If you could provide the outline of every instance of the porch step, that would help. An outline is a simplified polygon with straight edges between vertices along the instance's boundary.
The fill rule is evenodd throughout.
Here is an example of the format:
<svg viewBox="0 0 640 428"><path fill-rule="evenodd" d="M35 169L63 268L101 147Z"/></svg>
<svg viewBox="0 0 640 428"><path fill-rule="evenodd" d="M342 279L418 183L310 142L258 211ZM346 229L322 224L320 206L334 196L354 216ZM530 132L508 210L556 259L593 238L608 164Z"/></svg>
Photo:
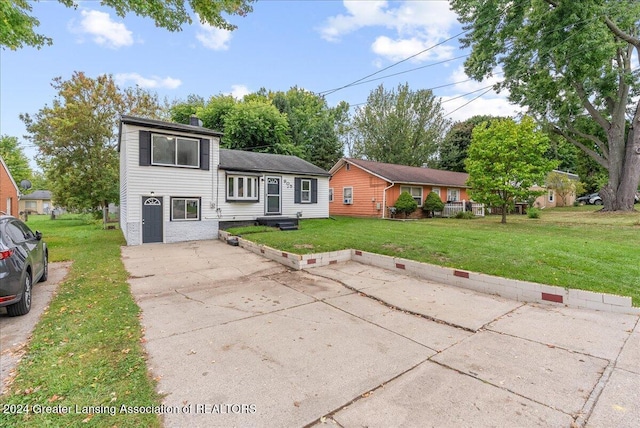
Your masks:
<svg viewBox="0 0 640 428"><path fill-rule="evenodd" d="M282 222L278 224L279 229L283 231L296 230L298 230L298 226L295 224L291 222Z"/></svg>

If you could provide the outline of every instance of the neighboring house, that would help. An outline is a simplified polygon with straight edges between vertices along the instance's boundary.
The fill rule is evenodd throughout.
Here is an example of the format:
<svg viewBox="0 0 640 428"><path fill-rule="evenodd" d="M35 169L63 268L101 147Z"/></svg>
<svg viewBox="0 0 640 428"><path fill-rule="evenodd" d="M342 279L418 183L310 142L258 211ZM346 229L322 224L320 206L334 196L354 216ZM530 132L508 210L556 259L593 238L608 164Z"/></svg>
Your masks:
<svg viewBox="0 0 640 428"><path fill-rule="evenodd" d="M128 245L156 242L175 242L216 238L220 227L244 223L252 223L264 218L291 217L297 222L298 213L305 218L328 217L328 189L329 173L294 156L274 155L219 149L221 133L202 127L197 120L190 125L179 124L122 115L118 149L120 153L120 226Z"/></svg>
<svg viewBox="0 0 640 428"><path fill-rule="evenodd" d="M2 157L0 155L0 212L3 212L9 215L18 216L19 214L19 190L17 185L10 173L8 168Z"/></svg>
<svg viewBox="0 0 640 428"><path fill-rule="evenodd" d="M550 208L564 206L572 206L576 199L575 191L569 192L562 198L557 191L541 186L534 186L533 189L536 190L544 191L544 194L536 198L533 206L539 208ZM553 172L565 175L571 180L578 182L580 177L576 174L557 170L553 170Z"/></svg>
<svg viewBox="0 0 640 428"><path fill-rule="evenodd" d="M19 212L26 212L29 214L49 214L53 207L52 202L52 195L50 191L44 190L37 190L29 194L22 195L19 202Z"/></svg>
<svg viewBox="0 0 640 428"><path fill-rule="evenodd" d="M434 192L438 194L443 202L456 202L469 200L467 182L468 174L420 167L414 167L348 158L343 158L334 165L331 170L329 209L331 215L340 215L389 218L388 208L393 206L401 192L408 191L414 198L420 208L423 204L425 199L429 192ZM422 210L420 209L413 215L422 216Z"/></svg>

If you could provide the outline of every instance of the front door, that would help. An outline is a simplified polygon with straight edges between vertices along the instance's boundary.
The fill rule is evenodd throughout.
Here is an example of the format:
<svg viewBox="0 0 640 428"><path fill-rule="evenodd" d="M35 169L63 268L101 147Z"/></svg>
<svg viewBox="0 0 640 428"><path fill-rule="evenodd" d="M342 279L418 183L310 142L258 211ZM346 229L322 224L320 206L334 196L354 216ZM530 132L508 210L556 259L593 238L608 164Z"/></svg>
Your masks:
<svg viewBox="0 0 640 428"><path fill-rule="evenodd" d="M265 214L270 215L274 215L281 214L281 177L271 176L267 176L265 179L266 187L265 192L266 198L266 205Z"/></svg>
<svg viewBox="0 0 640 428"><path fill-rule="evenodd" d="M163 216L162 197L143 197L142 222L142 242L146 243L163 242Z"/></svg>

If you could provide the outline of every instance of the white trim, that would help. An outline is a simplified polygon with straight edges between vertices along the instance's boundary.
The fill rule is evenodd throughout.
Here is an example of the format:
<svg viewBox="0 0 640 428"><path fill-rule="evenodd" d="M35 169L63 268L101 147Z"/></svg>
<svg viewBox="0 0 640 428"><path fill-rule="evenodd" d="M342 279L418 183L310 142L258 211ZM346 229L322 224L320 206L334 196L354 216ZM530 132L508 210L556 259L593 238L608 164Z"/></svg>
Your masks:
<svg viewBox="0 0 640 428"><path fill-rule="evenodd" d="M306 204L311 203L312 203L312 183L310 179L301 179L300 182L300 203ZM308 188L306 191L304 188L304 184L306 183L308 184ZM306 193L306 197L305 199L305 195Z"/></svg>
<svg viewBox="0 0 640 428"><path fill-rule="evenodd" d="M345 186L347 187L343 187L342 197L344 206L345 205L352 205L353 203L353 186ZM350 192L350 196L348 197L345 195L347 188Z"/></svg>
<svg viewBox="0 0 640 428"><path fill-rule="evenodd" d="M418 207L422 207L424 200L424 188L421 186L406 186L400 185L400 194L403 193L403 188L408 189L418 189L420 190L419 203L417 200L418 206ZM411 192L413 191L408 191L408 192L412 197L415 201L417 197L418 196L416 196Z"/></svg>
<svg viewBox="0 0 640 428"><path fill-rule="evenodd" d="M252 201L259 202L259 176L228 174L225 177L225 193L227 201ZM243 182L243 196L236 194L240 188L239 184L241 179ZM228 186L230 182L234 182L232 186ZM230 189L234 191L230 194ZM250 196L246 195L250 193Z"/></svg>
<svg viewBox="0 0 640 428"><path fill-rule="evenodd" d="M200 221L201 202L201 198L193 197L170 197L170 217L171 221ZM174 218L174 201L184 201L185 205L184 214L185 212L185 218ZM197 204L197 218L188 218L188 211L186 206L188 201L195 201Z"/></svg>

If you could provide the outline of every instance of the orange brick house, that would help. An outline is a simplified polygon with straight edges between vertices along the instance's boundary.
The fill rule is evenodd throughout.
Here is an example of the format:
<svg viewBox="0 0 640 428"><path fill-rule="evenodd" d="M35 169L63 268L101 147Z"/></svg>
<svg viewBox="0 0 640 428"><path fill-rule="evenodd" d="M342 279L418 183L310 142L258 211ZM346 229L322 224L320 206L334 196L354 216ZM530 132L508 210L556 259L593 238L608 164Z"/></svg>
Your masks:
<svg viewBox="0 0 640 428"><path fill-rule="evenodd" d="M329 187L329 209L330 215L336 215L389 218L388 207L393 206L401 192L406 191L412 195L420 208L429 193L434 192L438 194L443 202L452 201L469 201L467 181L469 174L419 167L415 167L377 162L350 158L342 158L330 169L331 177ZM421 216L423 211L419 209L416 215Z"/></svg>
<svg viewBox="0 0 640 428"><path fill-rule="evenodd" d="M18 199L19 191L18 187L10 173L7 166L1 156L0 159L0 212L3 212L9 215L18 216Z"/></svg>

